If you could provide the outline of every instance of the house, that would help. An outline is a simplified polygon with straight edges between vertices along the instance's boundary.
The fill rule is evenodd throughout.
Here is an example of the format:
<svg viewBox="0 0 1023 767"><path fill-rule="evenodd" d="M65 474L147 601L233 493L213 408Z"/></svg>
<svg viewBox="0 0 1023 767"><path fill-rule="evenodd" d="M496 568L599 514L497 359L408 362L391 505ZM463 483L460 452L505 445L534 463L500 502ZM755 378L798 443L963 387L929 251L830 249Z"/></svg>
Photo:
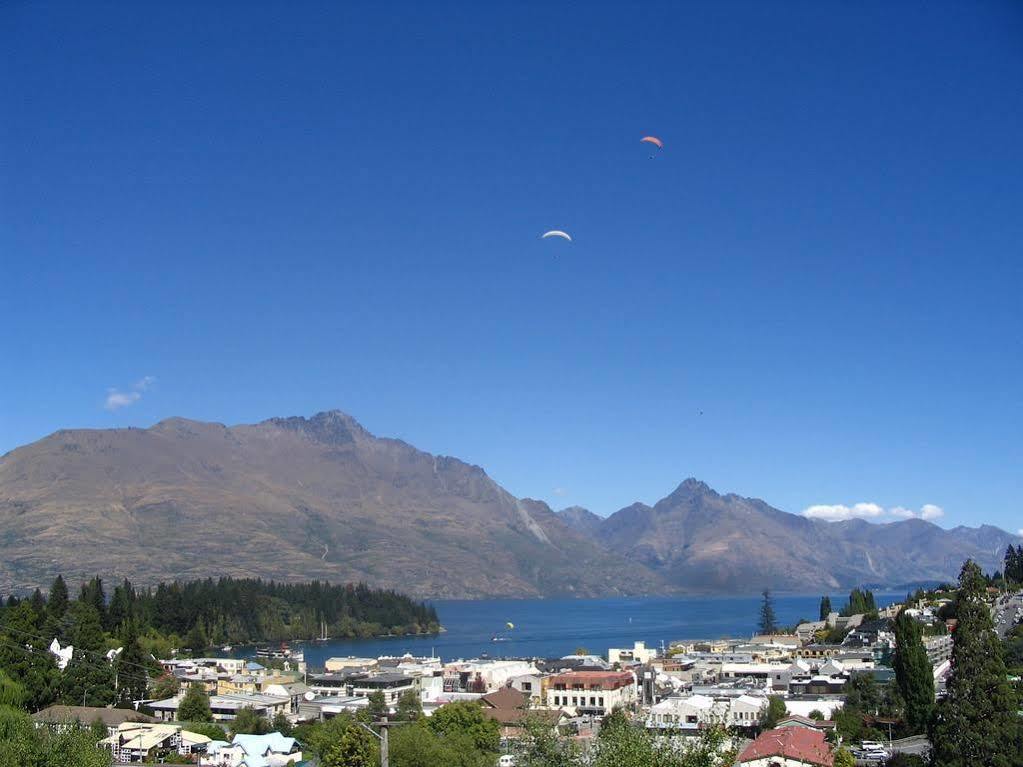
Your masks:
<svg viewBox="0 0 1023 767"><path fill-rule="evenodd" d="M737 767L833 767L834 758L823 732L803 727L785 727L770 730L761 734L744 749L736 763Z"/></svg>
<svg viewBox="0 0 1023 767"><path fill-rule="evenodd" d="M59 728L68 724L76 723L88 727L98 720L107 727L107 735L112 735L121 724L128 722L139 722L154 723L158 720L132 709L54 705L31 715L36 726L48 726Z"/></svg>
<svg viewBox="0 0 1023 767"><path fill-rule="evenodd" d="M511 678L508 683L512 688L525 694L529 697L532 704L537 705L542 703L544 696L544 690L546 683L546 678L537 672L532 674L523 674Z"/></svg>
<svg viewBox="0 0 1023 767"><path fill-rule="evenodd" d="M608 650L608 661L611 665L618 664L621 666L626 666L638 663L644 665L649 664L653 659L657 657L657 651L652 648L646 648L645 642L639 641L635 641L632 649L622 649L612 648Z"/></svg>
<svg viewBox="0 0 1023 767"><path fill-rule="evenodd" d="M570 715L589 714L602 716L616 708L632 708L637 701L638 694L635 674L631 672L595 671L572 671L554 675L549 679L547 693L547 708L553 709L564 708Z"/></svg>
<svg viewBox="0 0 1023 767"><path fill-rule="evenodd" d="M155 760L171 753L187 756L204 751L211 739L201 734L184 731L181 726L166 724L157 724L134 722L126 722L117 727L115 732L96 744L101 747L111 751L114 764L137 763Z"/></svg>
<svg viewBox="0 0 1023 767"><path fill-rule="evenodd" d="M505 739L513 739L521 736L527 719L530 716L544 720L554 729L568 718L563 710L529 710L529 696L511 687L506 687L497 691L483 695L480 699L486 717L497 721L501 726L501 737Z"/></svg>
<svg viewBox="0 0 1023 767"><path fill-rule="evenodd" d="M289 763L299 764L303 759L301 750L297 741L278 732L261 735L236 734L230 744L219 740L208 743L206 755L200 759L200 766L205 767L283 767Z"/></svg>
<svg viewBox="0 0 1023 767"><path fill-rule="evenodd" d="M652 706L647 719L646 726L652 729L697 729L714 724L724 724L727 717L727 702L703 695L669 697Z"/></svg>
<svg viewBox="0 0 1023 767"><path fill-rule="evenodd" d="M836 729L836 723L832 720L817 720L804 716L790 714L778 721L777 728L790 727L803 727L827 733Z"/></svg>
<svg viewBox="0 0 1023 767"><path fill-rule="evenodd" d="M214 721L232 721L239 711L245 708L250 708L270 720L278 713L291 714L291 697L256 694L232 694L210 696L210 707ZM153 701L147 704L159 721L172 721L177 719L177 711L182 699L180 695L175 697L159 701Z"/></svg>
<svg viewBox="0 0 1023 767"><path fill-rule="evenodd" d="M671 696L652 706L646 724L649 729L699 729L713 725L730 726L744 728L752 728L758 726L767 708L768 702L767 698L761 695L746 695L713 697L709 695L697 694L686 696Z"/></svg>

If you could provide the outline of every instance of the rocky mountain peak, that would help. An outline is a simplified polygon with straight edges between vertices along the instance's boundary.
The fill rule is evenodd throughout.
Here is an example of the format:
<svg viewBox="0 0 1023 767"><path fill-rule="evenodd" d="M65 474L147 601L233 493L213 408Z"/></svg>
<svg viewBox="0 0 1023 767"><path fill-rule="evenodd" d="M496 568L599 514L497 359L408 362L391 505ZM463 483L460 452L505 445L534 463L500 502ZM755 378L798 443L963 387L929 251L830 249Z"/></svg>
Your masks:
<svg viewBox="0 0 1023 767"><path fill-rule="evenodd" d="M298 416L268 419L265 423L281 428L303 433L316 441L330 445L339 445L352 444L358 439L372 436L350 415L336 409L317 413L309 418Z"/></svg>

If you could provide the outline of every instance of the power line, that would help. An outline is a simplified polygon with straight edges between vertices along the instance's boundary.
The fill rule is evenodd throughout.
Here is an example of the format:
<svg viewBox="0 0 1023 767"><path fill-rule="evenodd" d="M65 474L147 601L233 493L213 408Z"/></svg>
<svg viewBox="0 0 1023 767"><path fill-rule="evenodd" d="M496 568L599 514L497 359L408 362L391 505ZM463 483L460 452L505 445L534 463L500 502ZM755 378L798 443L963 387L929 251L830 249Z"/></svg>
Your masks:
<svg viewBox="0 0 1023 767"><path fill-rule="evenodd" d="M37 651L44 652L51 656L55 655L48 648L49 643L44 636L35 634L19 629L8 626L5 626L0 629L0 635L7 632L14 632L27 637L31 640L36 640L45 644L45 647L37 648L33 646L30 648L15 644L16 645L27 651ZM82 648L76 648L75 652L79 652L90 655L107 662L113 664L107 654ZM147 676L152 669L150 667L130 661L121 661L115 657L115 660L124 666L132 667L146 671Z"/></svg>

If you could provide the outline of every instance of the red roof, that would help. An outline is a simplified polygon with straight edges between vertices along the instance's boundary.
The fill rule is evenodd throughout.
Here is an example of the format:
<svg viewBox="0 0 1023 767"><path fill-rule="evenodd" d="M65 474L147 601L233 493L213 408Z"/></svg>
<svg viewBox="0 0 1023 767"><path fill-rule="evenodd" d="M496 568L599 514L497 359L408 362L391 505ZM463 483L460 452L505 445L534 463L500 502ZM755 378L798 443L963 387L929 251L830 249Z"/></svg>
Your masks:
<svg viewBox="0 0 1023 767"><path fill-rule="evenodd" d="M813 765L819 765L823 767L832 767L834 759L829 745L823 733L819 731L802 727L787 727L768 731L763 733L744 750L739 759L740 764L754 760L777 756L798 760Z"/></svg>
<svg viewBox="0 0 1023 767"><path fill-rule="evenodd" d="M635 676L630 672L584 671L573 671L553 675L549 681L551 687L558 684L569 686L576 685L582 685L587 689L592 689L594 685L600 685L602 689L609 690L617 689L635 684Z"/></svg>

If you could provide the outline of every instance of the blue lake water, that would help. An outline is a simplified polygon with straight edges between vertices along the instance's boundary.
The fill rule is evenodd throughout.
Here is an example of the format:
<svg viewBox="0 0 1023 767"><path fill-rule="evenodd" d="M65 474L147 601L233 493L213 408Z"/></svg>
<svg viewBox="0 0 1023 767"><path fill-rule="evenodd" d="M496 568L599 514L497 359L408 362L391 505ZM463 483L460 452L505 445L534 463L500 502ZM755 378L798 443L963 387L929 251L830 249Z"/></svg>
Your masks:
<svg viewBox="0 0 1023 767"><path fill-rule="evenodd" d="M322 666L325 659L334 656L372 657L403 654L430 655L432 651L445 660L476 657L485 652L492 657L561 657L581 646L596 654L605 655L609 647L630 647L637 639L652 647L678 639L706 639L750 636L755 632L762 600L761 596L688 596L679 597L543 600L446 600L433 602L446 633L425 637L402 637L303 643L306 660L311 667ZM778 595L772 599L779 624L792 626L799 618L818 619L820 595ZM905 593L875 593L879 608L903 599ZM836 609L845 603L848 594L829 595ZM516 628L507 631L506 622L512 622ZM494 636L504 637L506 641L491 641Z"/></svg>

